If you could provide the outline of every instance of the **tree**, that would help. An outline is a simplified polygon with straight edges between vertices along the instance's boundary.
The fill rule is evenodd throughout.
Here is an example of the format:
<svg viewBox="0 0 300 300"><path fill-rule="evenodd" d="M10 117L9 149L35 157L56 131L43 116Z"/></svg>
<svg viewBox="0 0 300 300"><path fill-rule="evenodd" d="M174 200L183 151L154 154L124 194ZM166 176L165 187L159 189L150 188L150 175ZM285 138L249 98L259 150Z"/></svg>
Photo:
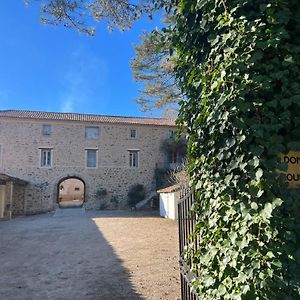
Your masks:
<svg viewBox="0 0 300 300"><path fill-rule="evenodd" d="M151 15L154 9L154 6L151 0L142 0L138 1L130 0L94 0L90 1L82 0L44 0L41 5L41 20L43 23L57 25L62 25L68 28L75 28L80 32L86 33L90 35L95 35L95 27L88 25L96 21L106 21L110 30L116 27L120 28L122 30L129 29L134 21L140 18L141 14L147 14ZM25 0L28 5L32 0Z"/></svg>
<svg viewBox="0 0 300 300"><path fill-rule="evenodd" d="M136 100L142 111L164 108L170 111L170 110L177 111L179 101L182 100L182 95L175 78L174 65L175 67L174 60L175 55L170 55L170 42L166 33L157 29L150 34L145 32L141 38L141 44L135 47L136 57L131 61L131 66L135 80L144 84L144 89L140 90L140 97Z"/></svg>

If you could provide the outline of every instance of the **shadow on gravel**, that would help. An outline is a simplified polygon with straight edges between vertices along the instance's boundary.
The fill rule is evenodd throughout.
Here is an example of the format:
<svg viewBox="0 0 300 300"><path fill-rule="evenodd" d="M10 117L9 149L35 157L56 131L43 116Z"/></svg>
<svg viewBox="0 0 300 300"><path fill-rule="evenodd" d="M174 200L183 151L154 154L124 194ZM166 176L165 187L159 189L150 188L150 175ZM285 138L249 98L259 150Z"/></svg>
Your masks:
<svg viewBox="0 0 300 300"><path fill-rule="evenodd" d="M0 299L19 300L39 300L43 299L60 300L116 300L120 299L137 300L145 300L135 289L131 281L131 275L123 266L122 260L115 254L114 249L110 246L88 214L89 218L83 211L73 211L68 209L69 213L63 212L59 214L18 218L8 222L0 222ZM115 216L109 213L106 217Z"/></svg>

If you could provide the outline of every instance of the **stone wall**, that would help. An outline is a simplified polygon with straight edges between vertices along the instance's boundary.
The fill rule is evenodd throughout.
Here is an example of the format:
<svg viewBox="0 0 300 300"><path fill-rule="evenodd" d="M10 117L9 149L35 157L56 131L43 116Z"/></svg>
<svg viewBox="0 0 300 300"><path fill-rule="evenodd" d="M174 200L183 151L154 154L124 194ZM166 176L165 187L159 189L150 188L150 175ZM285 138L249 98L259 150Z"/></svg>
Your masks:
<svg viewBox="0 0 300 300"><path fill-rule="evenodd" d="M110 124L67 121L18 120L0 119L0 142L2 150L2 156L0 160L0 172L23 179L30 183L26 187L24 209L27 214L50 211L54 209L57 205L58 184L63 178L74 177L80 178L85 184L85 204L88 209L100 209L102 199L96 198L96 191L100 188L106 189L108 193L105 197L107 201L117 197L120 203L119 208L126 208L127 193L130 186L137 183L145 185L147 191L155 190L154 173L156 165L164 162L164 154L161 149L161 142L168 137L169 131L175 128L169 126ZM52 148L53 159L51 168L40 167L40 148ZM86 149L98 149L98 166L94 169L86 168ZM85 126L97 126L100 130L100 137L95 140L89 140L85 138ZM139 150L139 168L129 167L129 150ZM42 135L43 124L52 125L51 135ZM137 129L137 138L130 138L130 129ZM22 210L16 207L16 211Z"/></svg>
<svg viewBox="0 0 300 300"><path fill-rule="evenodd" d="M24 208L25 190L25 186L13 185L13 189L12 204L12 215L14 216L19 215L23 215L25 212Z"/></svg>
<svg viewBox="0 0 300 300"><path fill-rule="evenodd" d="M10 216L11 207L10 200L11 186L8 184L6 184L5 186L5 190L4 207L4 219L10 219L11 215Z"/></svg>

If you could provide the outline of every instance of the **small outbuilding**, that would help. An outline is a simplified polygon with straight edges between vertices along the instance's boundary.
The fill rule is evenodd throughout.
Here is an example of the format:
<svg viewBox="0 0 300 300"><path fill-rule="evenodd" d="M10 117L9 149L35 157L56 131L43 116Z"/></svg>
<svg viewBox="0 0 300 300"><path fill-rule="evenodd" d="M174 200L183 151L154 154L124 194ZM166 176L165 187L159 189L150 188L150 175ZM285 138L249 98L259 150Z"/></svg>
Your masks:
<svg viewBox="0 0 300 300"><path fill-rule="evenodd" d="M0 219L11 219L12 215L20 215L24 214L25 210L25 186L29 183L21 179L4 174L0 172Z"/></svg>
<svg viewBox="0 0 300 300"><path fill-rule="evenodd" d="M178 219L178 204L180 196L180 186L176 184L157 191L159 193L160 203L159 201L160 211L160 216L174 220Z"/></svg>

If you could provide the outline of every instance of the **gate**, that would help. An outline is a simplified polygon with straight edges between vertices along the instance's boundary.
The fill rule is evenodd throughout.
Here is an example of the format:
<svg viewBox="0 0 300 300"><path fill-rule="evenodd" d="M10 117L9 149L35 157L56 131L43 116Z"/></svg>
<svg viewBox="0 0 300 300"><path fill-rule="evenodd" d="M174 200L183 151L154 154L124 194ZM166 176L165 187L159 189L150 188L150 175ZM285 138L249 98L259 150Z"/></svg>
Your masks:
<svg viewBox="0 0 300 300"><path fill-rule="evenodd" d="M191 283L196 276L191 270L191 265L185 263L183 256L185 247L191 243L190 237L194 229L195 225L195 218L191 211L192 205L195 195L192 189L187 188L183 188L180 193L180 198L178 204L178 212L179 234L179 245L180 257L179 261L180 267L181 294L181 300L197 300L198 298L195 293L194 294L191 287ZM198 246L198 241L196 237L194 237L195 240L192 246L196 251Z"/></svg>

